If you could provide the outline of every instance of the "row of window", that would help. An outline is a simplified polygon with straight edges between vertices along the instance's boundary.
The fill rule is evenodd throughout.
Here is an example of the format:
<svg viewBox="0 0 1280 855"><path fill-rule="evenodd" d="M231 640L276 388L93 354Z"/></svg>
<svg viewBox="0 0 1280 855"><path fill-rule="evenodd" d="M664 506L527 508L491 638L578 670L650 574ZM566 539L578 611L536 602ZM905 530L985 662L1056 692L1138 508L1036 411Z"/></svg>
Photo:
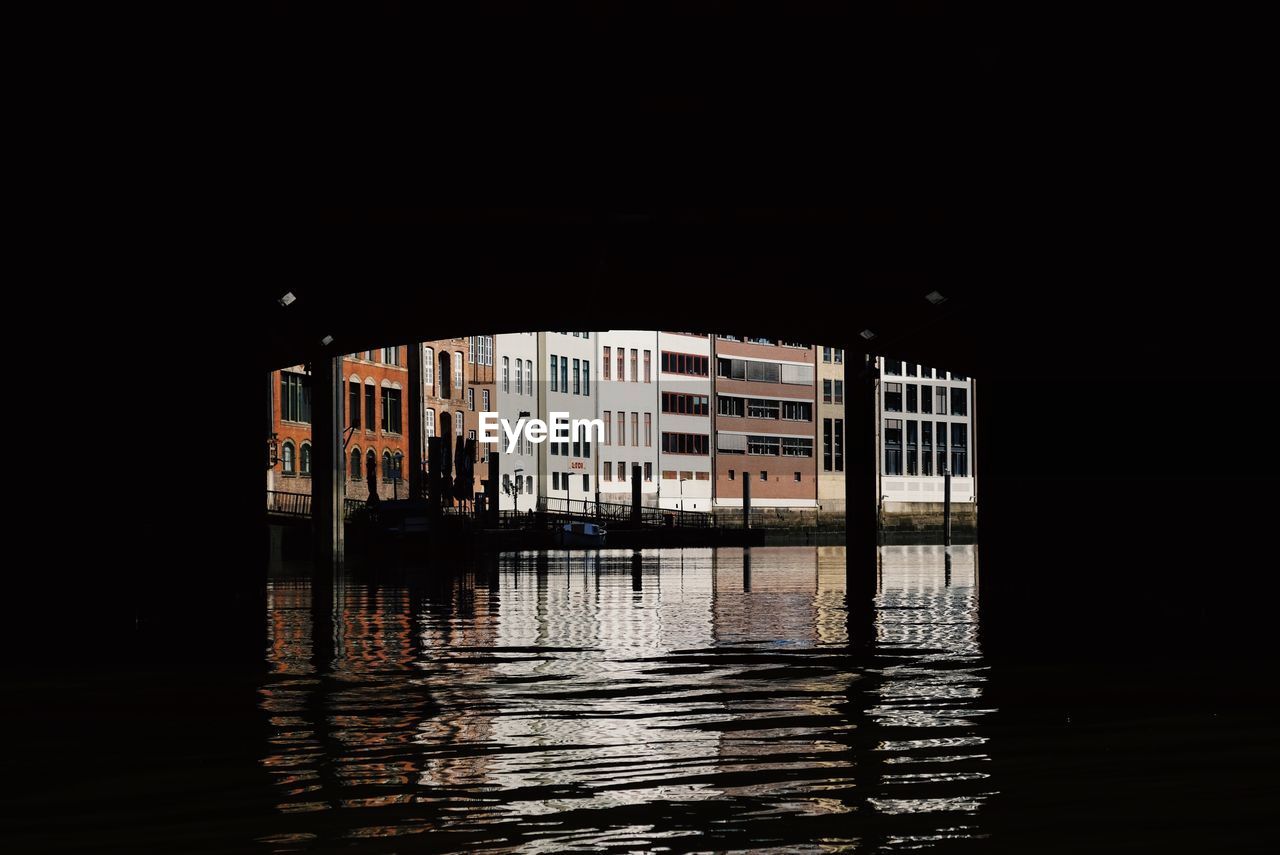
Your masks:
<svg viewBox="0 0 1280 855"><path fill-rule="evenodd" d="M469 336L468 340L469 346L469 363L474 364L492 366L494 355L493 336Z"/></svg>
<svg viewBox="0 0 1280 855"><path fill-rule="evenodd" d="M844 380L823 379L823 403L834 404L844 404Z"/></svg>
<svg viewBox="0 0 1280 855"><path fill-rule="evenodd" d="M608 380L612 379L622 382L627 382L626 361L626 348L617 347L616 377L611 375L612 350L611 346L603 346L602 351L602 379ZM635 348L630 348L630 376L631 382L641 382L639 349ZM651 351L646 349L643 353L643 383L651 383Z"/></svg>
<svg viewBox="0 0 1280 855"><path fill-rule="evenodd" d="M454 390L461 391L464 386L463 365L463 354L459 351L453 352L451 360L449 352L441 350L437 361L434 348L426 347L424 351L423 365L424 371L423 381L429 395L442 398L452 398ZM439 388L432 392L432 388L437 385L437 365L438 371Z"/></svg>
<svg viewBox="0 0 1280 855"><path fill-rule="evenodd" d="M455 436L462 436L464 421L464 415L462 411L456 411L450 419L449 411L442 411L441 416L441 436L446 435L450 426L447 422L452 421L452 431ZM436 436L436 411L431 408L424 408L424 434L427 438Z"/></svg>
<svg viewBox="0 0 1280 855"><path fill-rule="evenodd" d="M709 357L701 355L664 351L661 354L661 372L693 376L707 377L709 369Z"/></svg>
<svg viewBox="0 0 1280 855"><path fill-rule="evenodd" d="M835 364L843 364L844 360L844 352L843 348L836 348L824 346L822 349L822 358L824 363Z"/></svg>
<svg viewBox="0 0 1280 855"><path fill-rule="evenodd" d="M370 350L351 355L352 357L378 363L399 366L404 366L401 356L401 348L397 346L387 347Z"/></svg>
<svg viewBox="0 0 1280 855"><path fill-rule="evenodd" d="M619 461L617 465L616 473L618 482L629 482L631 477L631 468L627 463ZM611 462L603 462L603 468L602 481L613 482L615 471ZM652 482L653 478L652 462L644 462L643 467L643 482Z"/></svg>
<svg viewBox="0 0 1280 855"><path fill-rule="evenodd" d="M570 486L571 473L552 472L552 490L568 490ZM585 492L590 490L590 476L584 472L581 476L582 480L582 490Z"/></svg>
<svg viewBox="0 0 1280 855"><path fill-rule="evenodd" d="M912 413L919 412L930 414L966 416L967 412L967 389L963 387L920 387L916 384L906 384L906 412ZM903 383L885 383L884 410L890 412L903 412Z"/></svg>
<svg viewBox="0 0 1280 855"><path fill-rule="evenodd" d="M662 412L666 413L705 416L709 414L709 396L679 393L663 392L662 397Z"/></svg>
<svg viewBox="0 0 1280 855"><path fill-rule="evenodd" d="M507 494L511 494L514 487L515 494L520 494L527 493L532 494L534 490L533 481L533 476L516 476L513 483L510 473L503 473L503 491Z"/></svg>
<svg viewBox="0 0 1280 855"><path fill-rule="evenodd" d="M844 419L823 418L823 470L829 472L834 471L839 472L844 471Z"/></svg>
<svg viewBox="0 0 1280 855"><path fill-rule="evenodd" d="M300 474L306 476L311 475L311 444L305 441L301 445L300 458L295 449L293 440L286 440L281 447L280 458L283 474L288 475L295 475Z"/></svg>
<svg viewBox="0 0 1280 855"><path fill-rule="evenodd" d="M310 378L303 374L281 371L281 388L280 399L282 420L287 421L311 424L311 397Z"/></svg>
<svg viewBox="0 0 1280 855"><path fill-rule="evenodd" d="M814 441L812 437L784 437L778 436L717 433L717 454L744 454L757 456L813 457Z"/></svg>
<svg viewBox="0 0 1280 855"><path fill-rule="evenodd" d="M617 425L618 445L627 446L627 411L617 411ZM602 418L604 425L604 441L606 445L613 445L613 415L611 411L603 411ZM640 413L631 411L630 415L631 433L631 445L638 447L640 435L639 423ZM652 414L647 412L644 415L644 447L652 447Z"/></svg>
<svg viewBox="0 0 1280 855"><path fill-rule="evenodd" d="M467 387L467 404L469 411L476 412L475 386ZM482 388L482 404L481 402L482 411L489 412L491 403L490 390L487 388Z"/></svg>
<svg viewBox="0 0 1280 855"><path fill-rule="evenodd" d="M948 372L941 369L936 370L916 363L904 363L900 360L884 359L884 373L888 375L918 377L929 379L948 379ZM949 375L951 380L960 381L968 380L967 376L953 372Z"/></svg>
<svg viewBox="0 0 1280 855"><path fill-rule="evenodd" d="M402 393L400 389L381 387L381 396L377 395L380 387L349 380L348 422L350 427L372 431L377 424L384 433L402 434ZM381 407L379 411L379 396L381 400Z"/></svg>
<svg viewBox="0 0 1280 855"><path fill-rule="evenodd" d="M778 420L799 421L810 422L813 418L813 403L806 401L798 401L722 396L718 396L718 413L723 416Z"/></svg>
<svg viewBox="0 0 1280 855"><path fill-rule="evenodd" d="M806 364L780 363L736 358L717 358L717 376L722 378L760 382L807 385L813 384L815 375L814 366Z"/></svg>
<svg viewBox="0 0 1280 855"><path fill-rule="evenodd" d="M759 480L763 482L768 482L768 470L759 470ZM794 482L799 483L802 481L802 471L794 471L793 476ZM728 469L728 480L732 481L736 480L736 471L733 469ZM749 473L744 470L742 474L744 479L749 478Z"/></svg>
<svg viewBox="0 0 1280 855"><path fill-rule="evenodd" d="M365 472L372 472L377 465L378 460L373 449L369 449L362 458L360 448L356 447L350 451L349 478L353 481L359 481L364 480ZM383 482L403 481L403 454L398 451L393 454L388 450L384 450L382 457L381 478ZM365 465L362 471L362 459Z"/></svg>
<svg viewBox="0 0 1280 855"><path fill-rule="evenodd" d="M662 470L662 480L699 481L705 481L710 480L710 471L692 471Z"/></svg>
<svg viewBox="0 0 1280 855"><path fill-rule="evenodd" d="M532 361L524 360L517 358L515 362L515 394L533 394L534 375ZM511 383L510 358L504 356L502 360L502 391L511 392Z"/></svg>
<svg viewBox="0 0 1280 855"><path fill-rule="evenodd" d="M709 455L709 435L666 432L662 432L662 451L666 453L677 454Z"/></svg>
<svg viewBox="0 0 1280 855"><path fill-rule="evenodd" d="M567 394L570 393L569 378L569 357L550 354L550 391L559 391ZM586 359L572 358L573 378L572 394L590 396L590 361Z"/></svg>
<svg viewBox="0 0 1280 855"><path fill-rule="evenodd" d="M905 456L905 474L904 459L903 420L886 418L884 432L884 475L934 475L935 449L937 474L941 475L948 467L948 423L910 420L906 421ZM950 472L955 477L968 477L968 453L967 424L956 423L950 425Z"/></svg>

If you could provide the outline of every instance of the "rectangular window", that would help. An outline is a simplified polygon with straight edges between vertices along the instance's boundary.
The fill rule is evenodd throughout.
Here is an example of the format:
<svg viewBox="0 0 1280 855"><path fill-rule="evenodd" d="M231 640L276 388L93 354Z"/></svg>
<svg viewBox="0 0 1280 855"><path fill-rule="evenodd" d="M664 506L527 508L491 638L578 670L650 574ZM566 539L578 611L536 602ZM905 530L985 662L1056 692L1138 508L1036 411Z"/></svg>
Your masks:
<svg viewBox="0 0 1280 855"><path fill-rule="evenodd" d="M844 360L844 352L843 348L834 348L833 360L835 364L842 364Z"/></svg>
<svg viewBox="0 0 1280 855"><path fill-rule="evenodd" d="M747 447L746 436L741 434L732 434L721 432L717 432L717 454L745 454Z"/></svg>
<svg viewBox="0 0 1280 855"><path fill-rule="evenodd" d="M638 382L639 378L639 362L638 349L634 348L630 348L631 366L631 382Z"/></svg>
<svg viewBox="0 0 1280 855"><path fill-rule="evenodd" d="M644 414L645 434L645 447L652 447L652 414L647 412Z"/></svg>
<svg viewBox="0 0 1280 855"><path fill-rule="evenodd" d="M933 458L932 433L933 423L930 421L924 421L921 425L921 475L930 477L933 473Z"/></svg>
<svg viewBox="0 0 1280 855"><path fill-rule="evenodd" d="M644 482L653 482L653 477L652 462L644 462Z"/></svg>
<svg viewBox="0 0 1280 855"><path fill-rule="evenodd" d="M902 383L885 383L884 410L888 412L902 412Z"/></svg>
<svg viewBox="0 0 1280 855"><path fill-rule="evenodd" d="M830 379L823 379L823 403L832 403L833 399L833 381Z"/></svg>
<svg viewBox="0 0 1280 855"><path fill-rule="evenodd" d="M475 391L474 387L468 387L466 391L467 393L467 403L469 411L475 411Z"/></svg>
<svg viewBox="0 0 1280 855"><path fill-rule="evenodd" d="M956 477L968 477L967 460L967 425L963 424L952 424L951 450L952 474Z"/></svg>
<svg viewBox="0 0 1280 855"><path fill-rule="evenodd" d="M888 419L885 421L884 438L884 452L885 456L884 475L902 475L902 420Z"/></svg>
<svg viewBox="0 0 1280 855"><path fill-rule="evenodd" d="M823 418L823 471L833 471L833 420L829 418Z"/></svg>
<svg viewBox="0 0 1280 855"><path fill-rule="evenodd" d="M617 372L616 380L619 382L625 382L625 349L620 347L619 346L617 353L617 360L616 364Z"/></svg>
<svg viewBox="0 0 1280 855"><path fill-rule="evenodd" d="M607 380L611 379L611 360L612 350L611 346L603 346L602 351L603 355L602 366L602 379ZM607 478L604 480L611 480Z"/></svg>
<svg viewBox="0 0 1280 855"><path fill-rule="evenodd" d="M834 454L835 470L839 472L844 471L844 419L834 419Z"/></svg>
<svg viewBox="0 0 1280 855"><path fill-rule="evenodd" d="M920 396L920 412L927 414L931 414L933 410L932 404L933 402L933 394L930 386L926 385L921 387Z"/></svg>
<svg viewBox="0 0 1280 855"><path fill-rule="evenodd" d="M582 473L582 490L585 492L589 492L590 488L590 476L586 473Z"/></svg>
<svg viewBox="0 0 1280 855"><path fill-rule="evenodd" d="M533 394L534 374L533 368L531 360L526 360L526 372L527 394Z"/></svg>
<svg viewBox="0 0 1280 855"><path fill-rule="evenodd" d="M761 470L759 474L760 476L760 481L767 482L768 478L768 474L767 470Z"/></svg>
<svg viewBox="0 0 1280 855"><path fill-rule="evenodd" d="M581 394L581 360L575 358L573 361L573 392L576 396Z"/></svg>
<svg viewBox="0 0 1280 855"><path fill-rule="evenodd" d="M612 445L612 418L611 411L603 411L602 418L604 426L604 441L606 445Z"/></svg>
<svg viewBox="0 0 1280 855"><path fill-rule="evenodd" d="M613 481L613 467L612 462L605 462L603 465L603 481Z"/></svg>
<svg viewBox="0 0 1280 855"><path fill-rule="evenodd" d="M844 404L844 380L835 380L834 383L833 403L838 404Z"/></svg>
<svg viewBox="0 0 1280 855"><path fill-rule="evenodd" d="M798 483L802 481L802 474L800 471L796 471L792 474L794 474L794 481Z"/></svg>
<svg viewBox="0 0 1280 855"><path fill-rule="evenodd" d="M709 396L693 395L679 393L663 392L662 397L662 412L677 414L698 415L707 415L709 411Z"/></svg>
<svg viewBox="0 0 1280 855"><path fill-rule="evenodd" d="M558 377L558 356L553 353L550 357L550 391L558 391L558 387L557 383Z"/></svg>
<svg viewBox="0 0 1280 855"><path fill-rule="evenodd" d="M580 440L576 439L572 441L572 456L576 458L578 457L582 457L581 450Z"/></svg>
<svg viewBox="0 0 1280 855"><path fill-rule="evenodd" d="M905 366L905 376L914 377L917 375L917 369L918 365L916 363L908 362Z"/></svg>
<svg viewBox="0 0 1280 855"><path fill-rule="evenodd" d="M516 373L515 375L516 379L515 388L517 394L523 394L523 375L522 366L523 360L519 359L516 359L515 364Z"/></svg>
<svg viewBox="0 0 1280 855"><path fill-rule="evenodd" d="M812 421L813 417L812 403L806 402L784 401L782 404L781 418L785 420L802 421Z"/></svg>
<svg viewBox="0 0 1280 855"><path fill-rule="evenodd" d="M639 412L631 412L631 419L632 445L638 447L639 443Z"/></svg>
<svg viewBox="0 0 1280 855"><path fill-rule="evenodd" d="M828 346L824 346L822 349L822 357L824 363L832 363L832 348Z"/></svg>
<svg viewBox="0 0 1280 855"><path fill-rule="evenodd" d="M944 474L947 468L948 463L947 454L948 450L947 423L939 422L936 426L937 470L937 474L940 476Z"/></svg>
<svg viewBox="0 0 1280 855"><path fill-rule="evenodd" d="M914 476L918 474L918 423L914 420L908 420L906 424L906 474L909 476Z"/></svg>
<svg viewBox="0 0 1280 855"><path fill-rule="evenodd" d="M626 411L619 411L618 416L618 443L621 447L626 445Z"/></svg>
<svg viewBox="0 0 1280 855"><path fill-rule="evenodd" d="M967 380L967 375L960 374L955 372L951 372L950 379L958 381L962 381Z"/></svg>
<svg viewBox="0 0 1280 855"><path fill-rule="evenodd" d="M560 381L561 391L567 394L569 391L568 379L569 357L561 357L560 364Z"/></svg>
<svg viewBox="0 0 1280 855"><path fill-rule="evenodd" d="M376 392L375 387L371 385L366 385L364 394L365 396L365 429L368 431L373 431L377 423Z"/></svg>
<svg viewBox="0 0 1280 855"><path fill-rule="evenodd" d="M624 482L627 480L627 473L626 464L620 460L617 465L617 481Z"/></svg>
<svg viewBox="0 0 1280 855"><path fill-rule="evenodd" d="M967 390L963 387L954 387L950 389L950 414L961 416L967 415Z"/></svg>
<svg viewBox="0 0 1280 855"><path fill-rule="evenodd" d="M729 468L728 473L728 480L733 481L735 480L735 470Z"/></svg>
<svg viewBox="0 0 1280 855"><path fill-rule="evenodd" d="M746 399L737 397L721 396L718 399L718 413L724 416L741 417L745 416L746 408Z"/></svg>
<svg viewBox="0 0 1280 855"><path fill-rule="evenodd" d="M782 456L801 457L813 457L813 450L814 440L809 437L784 437L781 441L781 450Z"/></svg>
<svg viewBox="0 0 1280 855"><path fill-rule="evenodd" d="M780 405L778 401L766 399L758 399L752 398L747 400L747 414L749 418L766 419L778 419L780 412Z"/></svg>
<svg viewBox="0 0 1280 855"><path fill-rule="evenodd" d="M360 384L352 381L349 385L349 399L348 410L349 426L356 428L361 427L361 395Z"/></svg>
<svg viewBox="0 0 1280 855"><path fill-rule="evenodd" d="M383 388L382 393L383 412L382 417L382 428L384 432L398 434L402 432L401 415L401 390L388 388Z"/></svg>
<svg viewBox="0 0 1280 855"><path fill-rule="evenodd" d="M491 403L490 394L490 390L486 388L487 389L482 390L482 395L483 411L489 412Z"/></svg>
<svg viewBox="0 0 1280 855"><path fill-rule="evenodd" d="M885 373L889 375L902 375L902 364L901 360L895 360L885 359L884 363L885 367Z"/></svg>
<svg viewBox="0 0 1280 855"><path fill-rule="evenodd" d="M709 451L709 436L701 434L691 434L662 432L662 451L671 454L707 455Z"/></svg>
<svg viewBox="0 0 1280 855"><path fill-rule="evenodd" d="M708 376L708 357L674 352L663 351L661 355L662 372L673 373L694 376Z"/></svg>
<svg viewBox="0 0 1280 855"><path fill-rule="evenodd" d="M468 361L471 365L476 363L476 347L477 337L473 336L468 336Z"/></svg>
<svg viewBox="0 0 1280 855"><path fill-rule="evenodd" d="M505 393L510 391L510 370L509 357L504 357L502 361L502 389Z"/></svg>
<svg viewBox="0 0 1280 855"><path fill-rule="evenodd" d="M651 383L651 365L652 361L651 356L651 351L647 349L644 352L644 383ZM651 478L646 478L646 480L651 480Z"/></svg>
<svg viewBox="0 0 1280 855"><path fill-rule="evenodd" d="M780 437L758 436L747 436L747 454L752 455L778 456L780 448Z"/></svg>
<svg viewBox="0 0 1280 855"><path fill-rule="evenodd" d="M915 384L906 384L906 391L907 395L906 406L906 411L912 413L917 412L918 386Z"/></svg>
<svg viewBox="0 0 1280 855"><path fill-rule="evenodd" d="M587 396L591 395L590 386L590 361L583 359L583 394Z"/></svg>
<svg viewBox="0 0 1280 855"><path fill-rule="evenodd" d="M948 415L948 404L947 391L946 387L939 386L935 388L935 414L944 415Z"/></svg>
<svg viewBox="0 0 1280 855"><path fill-rule="evenodd" d="M303 423L311 423L311 393L309 376L291 372L281 372L281 420Z"/></svg>

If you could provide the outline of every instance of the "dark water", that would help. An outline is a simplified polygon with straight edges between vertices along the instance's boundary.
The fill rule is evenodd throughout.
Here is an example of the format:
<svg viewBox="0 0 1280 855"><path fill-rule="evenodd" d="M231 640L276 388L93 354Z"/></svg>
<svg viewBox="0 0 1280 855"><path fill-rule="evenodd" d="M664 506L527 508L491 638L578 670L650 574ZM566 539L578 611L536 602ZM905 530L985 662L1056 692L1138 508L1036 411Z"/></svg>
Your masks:
<svg viewBox="0 0 1280 855"><path fill-rule="evenodd" d="M277 814L256 838L268 849L290 851L358 844L389 851L851 851L915 849L950 851L986 840L984 810L1002 785L991 769L990 705L977 617L979 589L974 547L955 547L948 567L941 546L885 547L870 650L849 646L843 547L618 552L504 556L496 569L378 583L351 579L317 612L309 581L276 577L269 590L270 674L261 688L261 709L271 731L261 762L272 781Z"/></svg>

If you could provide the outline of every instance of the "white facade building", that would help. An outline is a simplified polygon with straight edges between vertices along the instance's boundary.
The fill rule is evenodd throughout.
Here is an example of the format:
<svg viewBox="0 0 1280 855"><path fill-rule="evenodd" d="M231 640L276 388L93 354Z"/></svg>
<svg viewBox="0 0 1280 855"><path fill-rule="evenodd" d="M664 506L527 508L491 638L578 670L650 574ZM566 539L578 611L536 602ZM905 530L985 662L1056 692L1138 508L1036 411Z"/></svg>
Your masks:
<svg viewBox="0 0 1280 855"><path fill-rule="evenodd" d="M879 427L877 441L879 451L878 484L882 503L942 502L944 498L944 470L950 468L952 475L952 501L956 503L976 502L975 459L974 381L970 378L943 370L879 357L880 376L877 405Z"/></svg>
<svg viewBox="0 0 1280 855"><path fill-rule="evenodd" d="M539 372L545 379L539 394L539 417L551 427L551 412L565 412L570 425L574 419L591 420L598 418L595 393L598 378L595 371L597 334L589 332L544 332L536 334L541 359L534 363L541 366ZM567 502L596 501L598 482L595 475L598 438L594 432L584 431L579 438L560 442L547 441L536 444L541 481L538 494L543 507L552 510L564 510Z"/></svg>
<svg viewBox="0 0 1280 855"><path fill-rule="evenodd" d="M595 396L598 416L605 424L604 441L595 460L601 501L629 504L631 500L631 466L640 465L642 475L642 504L656 507L659 488L659 365L658 332L614 330L596 333L596 361L599 381Z"/></svg>
<svg viewBox="0 0 1280 855"><path fill-rule="evenodd" d="M657 419L661 427L656 440L660 481L658 502L662 508L707 512L712 508L712 458L710 448L712 400L711 355L711 339L705 335L663 331L658 333L658 354L655 361L658 380ZM668 435L667 449L678 449L681 445L671 441L672 436L686 440L690 437L702 437L706 440L700 445L709 452L700 454L663 451L662 434Z"/></svg>
<svg viewBox="0 0 1280 855"><path fill-rule="evenodd" d="M543 387L538 381L541 376L538 348L539 334L534 333L497 334L495 341L497 411L501 419L507 420L514 429L521 419L540 418L540 393ZM507 435L503 434L499 454L501 477L499 488L501 510L536 510L541 488L539 449L521 433L515 452L507 453Z"/></svg>

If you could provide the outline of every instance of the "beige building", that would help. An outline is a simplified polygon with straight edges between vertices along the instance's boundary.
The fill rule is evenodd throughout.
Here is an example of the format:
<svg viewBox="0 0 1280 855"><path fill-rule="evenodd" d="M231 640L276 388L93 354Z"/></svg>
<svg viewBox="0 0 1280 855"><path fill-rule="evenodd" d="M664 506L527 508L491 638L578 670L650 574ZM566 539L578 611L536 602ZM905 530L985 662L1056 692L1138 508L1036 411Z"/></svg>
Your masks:
<svg viewBox="0 0 1280 855"><path fill-rule="evenodd" d="M843 515L845 510L845 456L847 431L845 422L844 389L845 352L841 347L819 346L817 350L817 379L815 392L817 416L816 421L817 490L819 510L822 515Z"/></svg>

